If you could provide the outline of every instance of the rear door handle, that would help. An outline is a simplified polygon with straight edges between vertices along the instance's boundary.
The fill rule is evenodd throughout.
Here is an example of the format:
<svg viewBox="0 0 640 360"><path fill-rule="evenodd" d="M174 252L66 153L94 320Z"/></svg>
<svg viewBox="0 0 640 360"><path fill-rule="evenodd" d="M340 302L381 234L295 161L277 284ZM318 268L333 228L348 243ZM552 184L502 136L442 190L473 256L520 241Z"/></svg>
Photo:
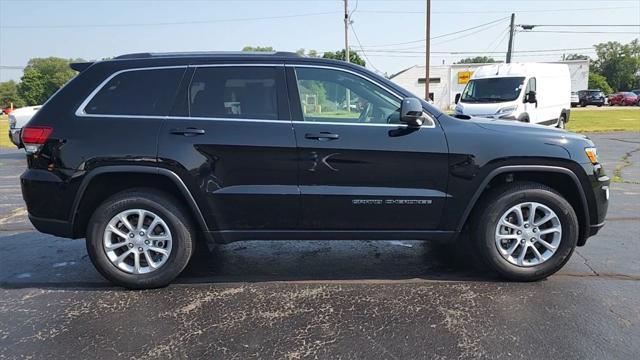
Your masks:
<svg viewBox="0 0 640 360"><path fill-rule="evenodd" d="M317 140L322 141L326 141L339 139L339 135L337 134L326 132L322 132L320 133L306 133L305 136L306 139Z"/></svg>
<svg viewBox="0 0 640 360"><path fill-rule="evenodd" d="M190 128L179 128L170 130L171 134L187 136L193 136L205 134L205 130L204 129Z"/></svg>

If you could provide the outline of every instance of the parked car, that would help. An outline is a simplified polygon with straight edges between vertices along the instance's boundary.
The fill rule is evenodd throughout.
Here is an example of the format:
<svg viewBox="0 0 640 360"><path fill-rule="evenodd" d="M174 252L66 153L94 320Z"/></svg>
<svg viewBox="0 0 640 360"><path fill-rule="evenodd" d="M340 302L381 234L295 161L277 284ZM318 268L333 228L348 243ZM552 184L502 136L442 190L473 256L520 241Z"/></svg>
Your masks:
<svg viewBox="0 0 640 360"><path fill-rule="evenodd" d="M29 121L33 116L41 107L40 105L36 106L31 106L19 108L12 111L8 116L9 120L9 137L12 143L17 146L21 148L20 138L20 134L21 130Z"/></svg>
<svg viewBox="0 0 640 360"><path fill-rule="evenodd" d="M522 64L504 64L500 63L479 67L473 74L466 86L455 108L455 113L460 115L475 116L508 120L515 120L535 124L550 125L564 128L570 117L570 107L571 81L567 64L520 63Z"/></svg>
<svg viewBox="0 0 640 360"><path fill-rule="evenodd" d="M640 106L640 89L635 89L630 92L632 92L637 96L638 100L636 104L639 106Z"/></svg>
<svg viewBox="0 0 640 360"><path fill-rule="evenodd" d="M594 143L586 137L558 129L486 118L459 119L445 114L394 83L359 66L335 60L302 57L287 53L244 54L232 53L130 54L95 63L71 64L80 73L47 102L21 132L29 167L21 176L22 191L32 224L41 232L69 238L85 238L90 259L102 275L116 284L132 288L150 288L168 285L186 266L197 245L266 239L431 239L471 245L473 253L504 278L521 281L536 281L555 273L567 262L576 246L581 246L604 225L609 196L609 180L599 162ZM361 106L359 114L337 108L347 94ZM323 94L316 107L304 99Z"/></svg>
<svg viewBox="0 0 640 360"><path fill-rule="evenodd" d="M599 107L603 106L605 104L606 98L605 94L599 89L591 89L585 90L578 91L579 103L580 107L585 107L589 105L595 105Z"/></svg>
<svg viewBox="0 0 640 360"><path fill-rule="evenodd" d="M609 96L609 105L630 106L638 104L638 96L632 92L618 92Z"/></svg>
<svg viewBox="0 0 640 360"><path fill-rule="evenodd" d="M11 107L6 107L1 109L0 114L9 115L13 110L13 108Z"/></svg>
<svg viewBox="0 0 640 360"><path fill-rule="evenodd" d="M577 92L571 92L571 107L576 107L579 103L579 96Z"/></svg>

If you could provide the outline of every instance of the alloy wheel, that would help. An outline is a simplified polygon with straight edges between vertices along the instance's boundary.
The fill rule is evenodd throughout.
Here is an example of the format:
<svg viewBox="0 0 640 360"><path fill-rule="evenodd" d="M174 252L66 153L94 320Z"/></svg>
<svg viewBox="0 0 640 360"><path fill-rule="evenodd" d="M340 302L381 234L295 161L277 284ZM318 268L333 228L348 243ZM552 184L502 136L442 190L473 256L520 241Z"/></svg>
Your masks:
<svg viewBox="0 0 640 360"><path fill-rule="evenodd" d="M169 227L161 217L150 211L142 209L129 209L121 212L113 217L106 226L103 237L103 247L106 254L111 263L121 270L131 274L146 274L157 270L165 264L171 254L172 246L172 236Z"/></svg>
<svg viewBox="0 0 640 360"><path fill-rule="evenodd" d="M559 247L562 235L562 225L556 213L544 204L533 202L525 202L514 206L507 210L500 218L496 227L495 236L495 244L501 256L511 264L522 267L529 267L539 265L549 260L555 253Z"/></svg>

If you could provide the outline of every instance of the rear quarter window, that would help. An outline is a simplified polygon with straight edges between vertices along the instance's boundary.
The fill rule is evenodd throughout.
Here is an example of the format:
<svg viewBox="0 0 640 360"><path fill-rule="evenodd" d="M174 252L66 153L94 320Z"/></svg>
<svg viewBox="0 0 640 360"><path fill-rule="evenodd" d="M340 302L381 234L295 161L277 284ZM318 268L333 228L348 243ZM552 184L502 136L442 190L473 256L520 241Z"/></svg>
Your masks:
<svg viewBox="0 0 640 360"><path fill-rule="evenodd" d="M160 116L167 115L173 103L179 84L186 68L172 68L170 69L156 69L148 70L140 69L122 72L109 80L84 107L84 113L95 115L137 115Z"/></svg>

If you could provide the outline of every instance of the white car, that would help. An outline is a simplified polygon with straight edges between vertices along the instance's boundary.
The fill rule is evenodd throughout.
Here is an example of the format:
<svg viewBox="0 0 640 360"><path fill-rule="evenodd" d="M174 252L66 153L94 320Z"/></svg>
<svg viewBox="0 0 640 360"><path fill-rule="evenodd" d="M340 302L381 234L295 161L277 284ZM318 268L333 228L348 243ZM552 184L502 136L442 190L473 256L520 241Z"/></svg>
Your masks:
<svg viewBox="0 0 640 360"><path fill-rule="evenodd" d="M13 111L9 115L9 136L12 143L19 147L20 147L21 141L20 136L22 127L24 127L41 107L41 104L36 106L31 106L19 108Z"/></svg>

